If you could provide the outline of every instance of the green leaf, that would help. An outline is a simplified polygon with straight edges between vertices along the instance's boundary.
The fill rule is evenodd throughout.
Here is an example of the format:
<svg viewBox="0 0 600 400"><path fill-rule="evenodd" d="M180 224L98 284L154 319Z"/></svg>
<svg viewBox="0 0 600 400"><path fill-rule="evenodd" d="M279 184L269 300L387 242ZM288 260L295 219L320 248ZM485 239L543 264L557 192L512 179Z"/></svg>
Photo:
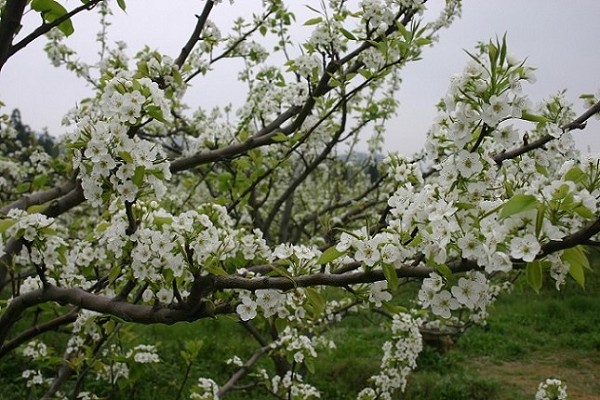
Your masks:
<svg viewBox="0 0 600 400"><path fill-rule="evenodd" d="M500 213L500 218L504 219L518 213L537 208L539 203L537 199L532 195L520 194L516 194L502 206L502 209Z"/></svg>
<svg viewBox="0 0 600 400"><path fill-rule="evenodd" d="M467 210L475 208L477 206L471 203L461 202L457 202L455 203L454 203L456 207L460 209Z"/></svg>
<svg viewBox="0 0 600 400"><path fill-rule="evenodd" d="M95 231L99 233L105 232L107 230L110 225L110 223L108 222L103 222L96 226Z"/></svg>
<svg viewBox="0 0 600 400"><path fill-rule="evenodd" d="M40 12L41 15L44 21L48 23L51 23L67 14L67 10L60 4L53 0L32 0L31 4L31 8L36 11ZM69 18L61 23L57 26L59 30L65 34L66 36L70 36L74 31L72 23Z"/></svg>
<svg viewBox="0 0 600 400"><path fill-rule="evenodd" d="M351 40L357 40L357 38L349 31L343 28L340 28L341 33L348 39Z"/></svg>
<svg viewBox="0 0 600 400"><path fill-rule="evenodd" d="M33 205L27 208L27 213L29 214L33 214L40 213L46 209L47 207L47 206L43 204L41 205Z"/></svg>
<svg viewBox="0 0 600 400"><path fill-rule="evenodd" d="M347 252L341 252L337 250L336 246L332 246L324 251L319 258L317 262L318 265L328 264L346 253Z"/></svg>
<svg viewBox="0 0 600 400"><path fill-rule="evenodd" d="M312 306L315 316L321 315L325 308L326 302L324 298L319 291L314 288L308 287L310 288L305 288L305 293L309 302Z"/></svg>
<svg viewBox="0 0 600 400"><path fill-rule="evenodd" d="M172 218L167 216L163 217L159 216L154 216L153 220L154 222L157 226L162 228L164 224L165 225L171 225L173 221L173 219Z"/></svg>
<svg viewBox="0 0 600 400"><path fill-rule="evenodd" d="M118 264L115 264L110 270L108 275L109 283L112 283L118 278L122 271L122 266Z"/></svg>
<svg viewBox="0 0 600 400"><path fill-rule="evenodd" d="M417 45L421 47L422 46L428 45L432 43L432 40L428 38L419 38L414 41L414 43Z"/></svg>
<svg viewBox="0 0 600 400"><path fill-rule="evenodd" d="M448 279L453 275L451 270L447 265L443 264L437 264L436 266L435 264L435 269L443 276Z"/></svg>
<svg viewBox="0 0 600 400"><path fill-rule="evenodd" d="M387 302L382 302L382 307L387 311L392 314L397 314L403 312L408 312L407 308L402 306L394 305Z"/></svg>
<svg viewBox="0 0 600 400"><path fill-rule="evenodd" d="M537 210L536 221L535 231L536 233L536 237L539 237L543 224L543 223L546 207L544 204L540 204Z"/></svg>
<svg viewBox="0 0 600 400"><path fill-rule="evenodd" d="M47 181L48 175L44 174L40 174L40 175L35 176L32 183L34 189L39 189L43 187L46 183Z"/></svg>
<svg viewBox="0 0 600 400"><path fill-rule="evenodd" d="M154 105L150 105L145 108L145 109L149 116L150 116L156 120L157 120L164 123L168 123L168 122L165 118L160 107Z"/></svg>
<svg viewBox="0 0 600 400"><path fill-rule="evenodd" d="M216 262L212 261L208 261L204 267L206 271L210 273L211 274L219 276L228 276L228 273Z"/></svg>
<svg viewBox="0 0 600 400"><path fill-rule="evenodd" d="M578 284L583 288L585 288L585 280L584 269L591 269L588 258L580 245L575 247L564 250L561 259L570 265L569 273Z"/></svg>
<svg viewBox="0 0 600 400"><path fill-rule="evenodd" d="M536 260L527 264L526 269L527 280L528 284L532 287L535 292L538 293L542 286L543 280L542 269L542 265L540 261Z"/></svg>
<svg viewBox="0 0 600 400"><path fill-rule="evenodd" d="M120 8L124 11L126 11L126 5L125 0L117 0L117 3Z"/></svg>
<svg viewBox="0 0 600 400"><path fill-rule="evenodd" d="M313 374L315 373L315 367L314 362L312 358L305 358L304 363L304 364L310 373Z"/></svg>
<svg viewBox="0 0 600 400"><path fill-rule="evenodd" d="M15 187L15 192L20 194L26 192L30 190L31 184L28 182L22 182Z"/></svg>
<svg viewBox="0 0 600 400"><path fill-rule="evenodd" d="M362 68L358 70L358 73L364 77L366 79L370 79L373 77L373 73L370 71L363 68Z"/></svg>
<svg viewBox="0 0 600 400"><path fill-rule="evenodd" d="M0 233L2 233L4 232L16 223L16 221L11 219L0 219Z"/></svg>
<svg viewBox="0 0 600 400"><path fill-rule="evenodd" d="M384 275L388 283L388 288L393 291L393 290L397 289L398 285L398 277L395 269L393 265L391 264L384 263L382 267Z"/></svg>
<svg viewBox="0 0 600 400"><path fill-rule="evenodd" d="M412 37L412 35L400 21L397 21L396 23L396 27L400 33L401 33L405 40L409 41Z"/></svg>
<svg viewBox="0 0 600 400"><path fill-rule="evenodd" d="M140 188L141 188L144 182L145 172L145 167L143 166L137 166L135 170L132 180L133 183Z"/></svg>
<svg viewBox="0 0 600 400"><path fill-rule="evenodd" d="M282 268L273 264L272 263L271 268L271 269L279 275L288 279L292 282L295 288L297 288L297 284L293 276L289 274L285 268ZM286 260L279 260L282 261L288 261Z"/></svg>
<svg viewBox="0 0 600 400"><path fill-rule="evenodd" d="M321 22L322 22L323 19L320 17L317 17L310 19L305 22L304 25L306 26L315 25Z"/></svg>
<svg viewBox="0 0 600 400"><path fill-rule="evenodd" d="M539 123L545 123L549 121L546 117L539 115L531 114L525 111L523 111L521 117L522 120Z"/></svg>
<svg viewBox="0 0 600 400"><path fill-rule="evenodd" d="M279 143L288 141L291 138L282 132L278 132L278 133L274 135L271 139L275 142L277 142Z"/></svg>
<svg viewBox="0 0 600 400"><path fill-rule="evenodd" d="M133 159L130 153L128 152L122 151L118 153L118 156L125 161L125 162L129 164L133 163Z"/></svg>
<svg viewBox="0 0 600 400"><path fill-rule="evenodd" d="M564 176L564 180L567 181L571 181L575 183L577 183L581 181L585 178L586 174L577 166L575 166L570 169L567 172Z"/></svg>
<svg viewBox="0 0 600 400"><path fill-rule="evenodd" d="M595 216L593 212L591 211L586 207L582 205L581 206L575 207L573 211L583 218L590 220L594 218Z"/></svg>

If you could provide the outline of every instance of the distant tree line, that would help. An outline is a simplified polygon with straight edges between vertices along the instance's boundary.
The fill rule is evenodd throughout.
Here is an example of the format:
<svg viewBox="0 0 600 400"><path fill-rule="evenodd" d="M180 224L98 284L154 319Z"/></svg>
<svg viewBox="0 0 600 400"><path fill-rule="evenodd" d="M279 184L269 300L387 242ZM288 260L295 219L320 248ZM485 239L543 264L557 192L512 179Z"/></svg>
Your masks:
<svg viewBox="0 0 600 400"><path fill-rule="evenodd" d="M0 156L14 155L19 149L34 147L37 145L43 149L48 154L53 157L57 157L59 150L55 138L46 131L40 133L32 130L30 126L23 123L21 113L19 109L14 109L10 115L9 124L16 132L15 140L7 141L0 146Z"/></svg>

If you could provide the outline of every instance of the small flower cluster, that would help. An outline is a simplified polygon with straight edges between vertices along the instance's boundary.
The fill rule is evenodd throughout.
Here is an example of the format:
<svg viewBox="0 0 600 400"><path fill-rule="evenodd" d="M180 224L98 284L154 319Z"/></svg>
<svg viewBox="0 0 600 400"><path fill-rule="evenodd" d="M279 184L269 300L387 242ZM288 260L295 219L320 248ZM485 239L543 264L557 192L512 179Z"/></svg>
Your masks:
<svg viewBox="0 0 600 400"><path fill-rule="evenodd" d="M311 385L304 383L302 375L296 372L289 371L282 377L277 375L272 378L270 382L270 389L272 393L279 397L279 396L287 398L291 400L304 400L317 399L321 397L318 389Z"/></svg>
<svg viewBox="0 0 600 400"><path fill-rule="evenodd" d="M23 210L14 208L9 211L7 215L8 219L13 221L13 224L4 233L5 237L16 238L22 238L29 242L40 241L50 232L50 226L54 223L54 219L38 213L32 213L30 214Z"/></svg>
<svg viewBox="0 0 600 400"><path fill-rule="evenodd" d="M96 317L100 315L100 314L93 311L85 310L81 310L76 320L73 324L71 332L71 336L68 341L65 353L68 355L73 355L82 349L88 338L93 341L96 342L100 341L101 337L101 327L95 323Z"/></svg>
<svg viewBox="0 0 600 400"><path fill-rule="evenodd" d="M416 366L416 360L422 349L422 339L417 322L408 314L403 313L394 315L392 322L392 341L386 341L383 346L384 355L383 355L379 374L371 377L370 379L373 383L373 387L369 387L362 390L357 397L358 400L373 400L378 399L391 400L394 393L398 390L404 391L407 383L407 377Z"/></svg>
<svg viewBox="0 0 600 400"><path fill-rule="evenodd" d="M279 338L273 345L274 348L281 348L289 355L290 355L293 361L299 364L304 362L309 358L313 359L317 357L317 355L313 341L308 336L300 334L298 330L289 326L286 326Z"/></svg>
<svg viewBox="0 0 600 400"><path fill-rule="evenodd" d="M321 74L322 68L322 61L315 55L302 55L292 60L290 64L290 70L295 71L300 77L307 78L311 81L315 81Z"/></svg>
<svg viewBox="0 0 600 400"><path fill-rule="evenodd" d="M157 363L161 361L157 352L156 346L152 345L137 345L131 350L126 354L126 358L131 359L137 363L143 364L152 363Z"/></svg>
<svg viewBox="0 0 600 400"><path fill-rule="evenodd" d="M493 292L491 292L489 283L485 276L480 272L472 271L467 273L464 277L459 278L457 285L453 286L450 290L444 289L444 281L442 277L436 273L432 273L429 278L424 279L418 295L419 304L424 308L430 308L434 314L446 319L451 318L451 311L461 308L469 311L475 313L481 312L485 313L487 307L494 298Z"/></svg>
<svg viewBox="0 0 600 400"><path fill-rule="evenodd" d="M44 343L37 340L31 340L22 351L23 356L28 357L34 360L42 359L48 356L48 348Z"/></svg>
<svg viewBox="0 0 600 400"><path fill-rule="evenodd" d="M366 229L362 229L349 233L345 232L341 235L339 243L335 246L337 250L344 253L354 249L353 259L363 263L368 268L373 267L380 262L388 264L397 264L403 261L409 254L404 252L403 247L399 245L398 238L394 235L383 233L371 237L366 233Z"/></svg>
<svg viewBox="0 0 600 400"><path fill-rule="evenodd" d="M108 364L106 363L101 363L96 371L96 377L106 381L113 385L117 383L120 379L126 381L129 379L129 374L130 370L126 363L118 362L112 362ZM112 350L112 353L117 353L117 350Z"/></svg>
<svg viewBox="0 0 600 400"><path fill-rule="evenodd" d="M277 290L271 290L265 289L255 291L255 300L246 292L241 292L239 296L241 303L237 306L236 311L242 320L245 321L255 318L257 314L257 307L262 308L262 315L266 318L276 315L280 318L286 318L289 314L289 312L285 306L287 302L287 295Z"/></svg>
<svg viewBox="0 0 600 400"><path fill-rule="evenodd" d="M375 307L381 307L382 302L389 302L392 298L392 294L387 291L388 285L388 281L380 281L374 283L370 285L369 301L375 305Z"/></svg>
<svg viewBox="0 0 600 400"><path fill-rule="evenodd" d="M387 0L385 5L383 0L364 0L359 3L359 5L362 9L362 18L364 23L368 24L369 28L376 34L383 34L394 22L396 17L397 11L390 7L392 2Z"/></svg>
<svg viewBox="0 0 600 400"><path fill-rule="evenodd" d="M567 387L562 381L558 379L549 378L539 384L538 389L535 395L535 400L568 400Z"/></svg>
<svg viewBox="0 0 600 400"><path fill-rule="evenodd" d="M190 394L190 399L197 400L219 400L218 392L219 388L215 381L211 379L201 377L193 388Z"/></svg>
<svg viewBox="0 0 600 400"><path fill-rule="evenodd" d="M21 375L21 377L27 380L26 385L29 389L30 388L34 386L39 386L44 384L46 380L44 378L40 370L31 370L27 369L29 370L24 370Z"/></svg>
<svg viewBox="0 0 600 400"><path fill-rule="evenodd" d="M312 33L308 43L313 47L328 54L333 51L336 55L347 50L347 40L344 40L344 36L340 34L340 31L343 27L341 22L333 20L327 20L321 22L317 25Z"/></svg>

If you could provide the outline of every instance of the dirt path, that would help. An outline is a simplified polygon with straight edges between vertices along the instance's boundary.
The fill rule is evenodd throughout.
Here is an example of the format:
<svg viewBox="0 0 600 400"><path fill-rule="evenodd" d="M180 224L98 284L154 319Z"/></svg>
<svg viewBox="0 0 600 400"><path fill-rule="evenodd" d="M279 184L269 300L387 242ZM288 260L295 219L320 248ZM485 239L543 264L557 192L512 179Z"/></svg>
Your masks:
<svg viewBox="0 0 600 400"><path fill-rule="evenodd" d="M557 378L562 380L567 386L568 395L570 400L600 400L600 353L590 354L561 353L550 356L533 357L526 361L496 362L485 359L473 360L472 365L478 370L481 375L518 387L524 397L533 399L539 383L547 378Z"/></svg>

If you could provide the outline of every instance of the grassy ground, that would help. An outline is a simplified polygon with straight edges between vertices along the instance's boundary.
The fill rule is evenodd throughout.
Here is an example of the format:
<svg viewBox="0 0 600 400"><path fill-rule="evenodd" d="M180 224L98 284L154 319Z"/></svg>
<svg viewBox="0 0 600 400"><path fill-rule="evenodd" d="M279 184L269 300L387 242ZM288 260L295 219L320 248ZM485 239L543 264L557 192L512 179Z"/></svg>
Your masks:
<svg viewBox="0 0 600 400"><path fill-rule="evenodd" d="M472 328L461 337L448 353L442 354L431 348L426 348L419 360L419 368L411 377L404 399L417 400L533 400L539 382L549 377L561 378L567 385L572 400L600 400L600 279L595 275L589 282L586 292L571 282L559 292L548 286L538 295L519 284L514 293L500 299L491 312L488 326L484 328ZM373 325L350 320L333 332L345 339L319 372L320 387L328 388L324 399L350 399L368 376L376 370L379 344L377 338L372 339Z"/></svg>
<svg viewBox="0 0 600 400"><path fill-rule="evenodd" d="M487 328L473 328L466 332L447 353L441 354L432 348L426 348L419 360L419 368L411 377L406 393L400 398L412 400L532 400L539 382L548 377L557 377L566 382L572 400L600 400L600 273L588 276L587 290L583 290L571 282L559 292L551 287L546 288L538 295L520 283L511 295L501 298L491 311ZM178 324L174 327L148 326L139 328L140 342L158 344L162 360L167 364L155 369L147 369L139 381L134 398L147 399L175 399L182 385L184 395L199 376L210 377L222 384L235 369L224 364L223 355L237 354L243 359L249 357L255 349L255 342L246 335L239 323L229 318ZM337 342L337 348L320 356L316 365L316 373L306 379L321 390L323 400L353 399L371 375L377 372L383 343L386 338L379 328L383 317L373 314L360 317L349 317L328 334ZM23 399L22 382L17 375L21 369L19 357L6 357L0 364L0 399ZM186 340L201 339L204 344L185 381L186 369L179 356ZM259 389L250 396L240 393L226 397L231 399L268 398ZM95 381L86 382L88 389L94 389Z"/></svg>

